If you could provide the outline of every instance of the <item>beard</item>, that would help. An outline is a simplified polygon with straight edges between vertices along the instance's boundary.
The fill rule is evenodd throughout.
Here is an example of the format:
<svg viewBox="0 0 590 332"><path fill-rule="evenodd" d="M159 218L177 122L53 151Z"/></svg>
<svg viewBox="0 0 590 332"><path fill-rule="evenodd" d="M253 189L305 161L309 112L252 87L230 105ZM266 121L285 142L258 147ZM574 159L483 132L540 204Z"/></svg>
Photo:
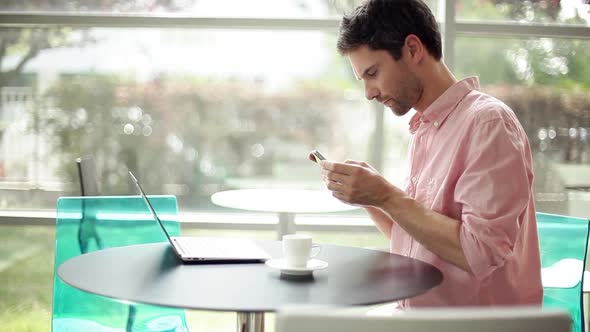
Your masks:
<svg viewBox="0 0 590 332"><path fill-rule="evenodd" d="M412 107L411 106L403 105L397 101L393 100L393 105L390 107L389 107L393 113L397 116L402 116L408 113L409 111Z"/></svg>
<svg viewBox="0 0 590 332"><path fill-rule="evenodd" d="M407 77L404 81L400 83L398 91L392 95L391 100L391 106L389 107L395 115L402 116L406 114L416 105L418 101L421 97L423 93L424 87L423 83L412 73L408 72Z"/></svg>

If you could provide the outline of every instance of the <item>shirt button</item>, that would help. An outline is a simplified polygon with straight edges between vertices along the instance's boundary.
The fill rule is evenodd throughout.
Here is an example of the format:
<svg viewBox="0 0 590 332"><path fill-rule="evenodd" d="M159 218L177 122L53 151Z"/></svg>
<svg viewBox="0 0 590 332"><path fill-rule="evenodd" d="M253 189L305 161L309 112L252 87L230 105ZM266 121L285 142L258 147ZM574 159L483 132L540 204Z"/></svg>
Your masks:
<svg viewBox="0 0 590 332"><path fill-rule="evenodd" d="M436 121L433 123L435 127L438 127L439 126L439 122L437 121Z"/></svg>
<svg viewBox="0 0 590 332"><path fill-rule="evenodd" d="M413 176L415 177L411 177L413 178L411 179L414 184L418 181L418 177L417 176Z"/></svg>

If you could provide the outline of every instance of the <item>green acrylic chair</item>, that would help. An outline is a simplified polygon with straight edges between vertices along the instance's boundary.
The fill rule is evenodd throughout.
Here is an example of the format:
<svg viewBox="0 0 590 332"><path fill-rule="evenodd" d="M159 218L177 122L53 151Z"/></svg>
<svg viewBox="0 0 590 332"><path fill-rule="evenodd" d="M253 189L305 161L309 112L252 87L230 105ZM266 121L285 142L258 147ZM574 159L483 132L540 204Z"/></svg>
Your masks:
<svg viewBox="0 0 590 332"><path fill-rule="evenodd" d="M585 269L586 254L588 245L589 219L571 217L542 213L537 213L537 222L540 246L544 295L543 306L549 308L559 308L567 310L572 318L572 332L583 332L585 328L584 320L582 291L583 287L583 273Z"/></svg>
<svg viewBox="0 0 590 332"><path fill-rule="evenodd" d="M127 332L151 331L184 332L188 331L183 309L129 303L91 294L72 287L64 283L57 275L57 270L61 263L72 257L85 253L112 247L166 241L165 235L150 213L143 199L139 196L110 196L88 197L63 197L58 199L57 208L53 300L52 325L52 332L80 331ZM180 235L180 226L177 220L177 204L175 196L153 196L151 202L172 235Z"/></svg>

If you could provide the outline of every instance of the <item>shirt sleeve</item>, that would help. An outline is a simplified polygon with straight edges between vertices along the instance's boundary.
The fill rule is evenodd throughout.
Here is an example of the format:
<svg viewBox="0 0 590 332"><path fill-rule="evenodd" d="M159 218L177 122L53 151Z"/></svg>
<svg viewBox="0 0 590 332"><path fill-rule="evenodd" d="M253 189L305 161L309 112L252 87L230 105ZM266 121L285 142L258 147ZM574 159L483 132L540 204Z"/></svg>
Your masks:
<svg viewBox="0 0 590 332"><path fill-rule="evenodd" d="M502 267L507 257L511 255L519 232L522 215L532 196L532 171L527 156L531 153L526 136L520 125L513 123L511 118L496 117L482 122L472 128L464 156L465 167L456 184L455 199L462 207L460 237L461 244L468 263L476 277L480 280L485 278L498 268Z"/></svg>

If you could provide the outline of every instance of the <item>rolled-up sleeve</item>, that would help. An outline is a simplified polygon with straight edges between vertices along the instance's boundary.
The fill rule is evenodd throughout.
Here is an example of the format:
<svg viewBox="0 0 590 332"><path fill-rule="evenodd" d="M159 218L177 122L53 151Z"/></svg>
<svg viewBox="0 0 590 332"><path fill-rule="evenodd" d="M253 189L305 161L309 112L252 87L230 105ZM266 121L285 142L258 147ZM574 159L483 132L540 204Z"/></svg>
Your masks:
<svg viewBox="0 0 590 332"><path fill-rule="evenodd" d="M526 165L526 136L508 121L501 117L486 120L473 128L474 132L466 146L464 155L465 167L457 182L455 194L455 200L462 206L460 237L461 245L469 265L476 278L480 280L490 275L494 270L503 266L507 257L512 254L520 227L521 215L528 205L531 195L532 171Z"/></svg>

